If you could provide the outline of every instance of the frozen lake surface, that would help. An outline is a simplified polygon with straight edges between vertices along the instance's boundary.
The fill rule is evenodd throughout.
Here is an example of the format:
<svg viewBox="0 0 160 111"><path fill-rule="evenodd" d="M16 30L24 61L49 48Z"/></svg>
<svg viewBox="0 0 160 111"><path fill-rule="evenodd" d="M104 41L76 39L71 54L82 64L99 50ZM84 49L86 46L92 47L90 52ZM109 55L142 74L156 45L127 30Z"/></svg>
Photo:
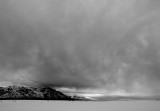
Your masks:
<svg viewBox="0 0 160 111"><path fill-rule="evenodd" d="M0 104L0 111L36 111L34 110L43 111L85 111L83 110L90 111L103 111L101 110L108 111L160 111L160 101L115 101L97 102L85 102L81 101L77 102L73 101L1 101Z"/></svg>

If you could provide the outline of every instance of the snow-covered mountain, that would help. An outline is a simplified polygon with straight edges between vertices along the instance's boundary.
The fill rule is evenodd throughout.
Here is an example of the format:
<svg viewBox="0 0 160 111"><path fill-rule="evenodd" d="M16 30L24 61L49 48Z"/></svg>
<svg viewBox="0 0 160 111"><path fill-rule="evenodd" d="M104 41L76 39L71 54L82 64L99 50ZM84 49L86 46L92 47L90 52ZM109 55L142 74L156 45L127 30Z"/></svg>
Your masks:
<svg viewBox="0 0 160 111"><path fill-rule="evenodd" d="M22 86L11 86L7 87L0 87L0 100L90 100L86 98L76 97L78 96L74 97L66 95L59 91L56 91L56 90L49 87L41 88L26 87Z"/></svg>

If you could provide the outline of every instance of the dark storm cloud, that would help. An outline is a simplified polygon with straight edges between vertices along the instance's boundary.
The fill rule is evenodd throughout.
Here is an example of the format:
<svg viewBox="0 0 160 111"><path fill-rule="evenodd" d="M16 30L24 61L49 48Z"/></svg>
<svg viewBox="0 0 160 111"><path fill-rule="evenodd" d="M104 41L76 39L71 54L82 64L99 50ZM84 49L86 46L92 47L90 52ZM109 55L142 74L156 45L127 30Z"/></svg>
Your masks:
<svg viewBox="0 0 160 111"><path fill-rule="evenodd" d="M159 36L160 24L159 20L160 18L160 7L159 9L160 2L157 0L100 0L65 0L61 1L57 0L37 0L33 1L29 0L26 1L22 0L8 0L6 1L0 1L0 80L3 81L19 82L23 84L29 84L48 85L58 87L81 88L101 88L107 90L112 90L121 89L129 92L145 90L143 91L159 92L160 73L160 56L159 45L160 40Z"/></svg>

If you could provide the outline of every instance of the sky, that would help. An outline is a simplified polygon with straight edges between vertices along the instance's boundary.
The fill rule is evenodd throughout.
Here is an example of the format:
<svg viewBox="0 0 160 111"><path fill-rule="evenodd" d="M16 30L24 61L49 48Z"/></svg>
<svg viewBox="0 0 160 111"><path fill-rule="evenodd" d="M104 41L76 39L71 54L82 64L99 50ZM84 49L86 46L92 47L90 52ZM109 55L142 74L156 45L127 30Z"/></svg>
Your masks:
<svg viewBox="0 0 160 111"><path fill-rule="evenodd" d="M45 86L54 87L66 92L76 92L112 94L123 94L160 95L160 22L160 0L44 0L4 0L0 2L0 85L5 86L9 84L18 84L32 86Z"/></svg>

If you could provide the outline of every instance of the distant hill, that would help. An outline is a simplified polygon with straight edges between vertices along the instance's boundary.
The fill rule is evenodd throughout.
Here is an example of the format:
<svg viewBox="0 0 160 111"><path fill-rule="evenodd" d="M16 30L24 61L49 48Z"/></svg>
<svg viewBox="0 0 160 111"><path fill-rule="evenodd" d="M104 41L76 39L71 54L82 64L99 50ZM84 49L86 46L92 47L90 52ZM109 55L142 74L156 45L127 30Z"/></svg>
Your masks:
<svg viewBox="0 0 160 111"><path fill-rule="evenodd" d="M66 95L61 92L57 91L56 90L49 87L41 88L26 87L22 86L11 86L7 87L0 87L0 100L68 100L72 101L77 100L81 100L83 101L90 100L84 97L75 97Z"/></svg>

